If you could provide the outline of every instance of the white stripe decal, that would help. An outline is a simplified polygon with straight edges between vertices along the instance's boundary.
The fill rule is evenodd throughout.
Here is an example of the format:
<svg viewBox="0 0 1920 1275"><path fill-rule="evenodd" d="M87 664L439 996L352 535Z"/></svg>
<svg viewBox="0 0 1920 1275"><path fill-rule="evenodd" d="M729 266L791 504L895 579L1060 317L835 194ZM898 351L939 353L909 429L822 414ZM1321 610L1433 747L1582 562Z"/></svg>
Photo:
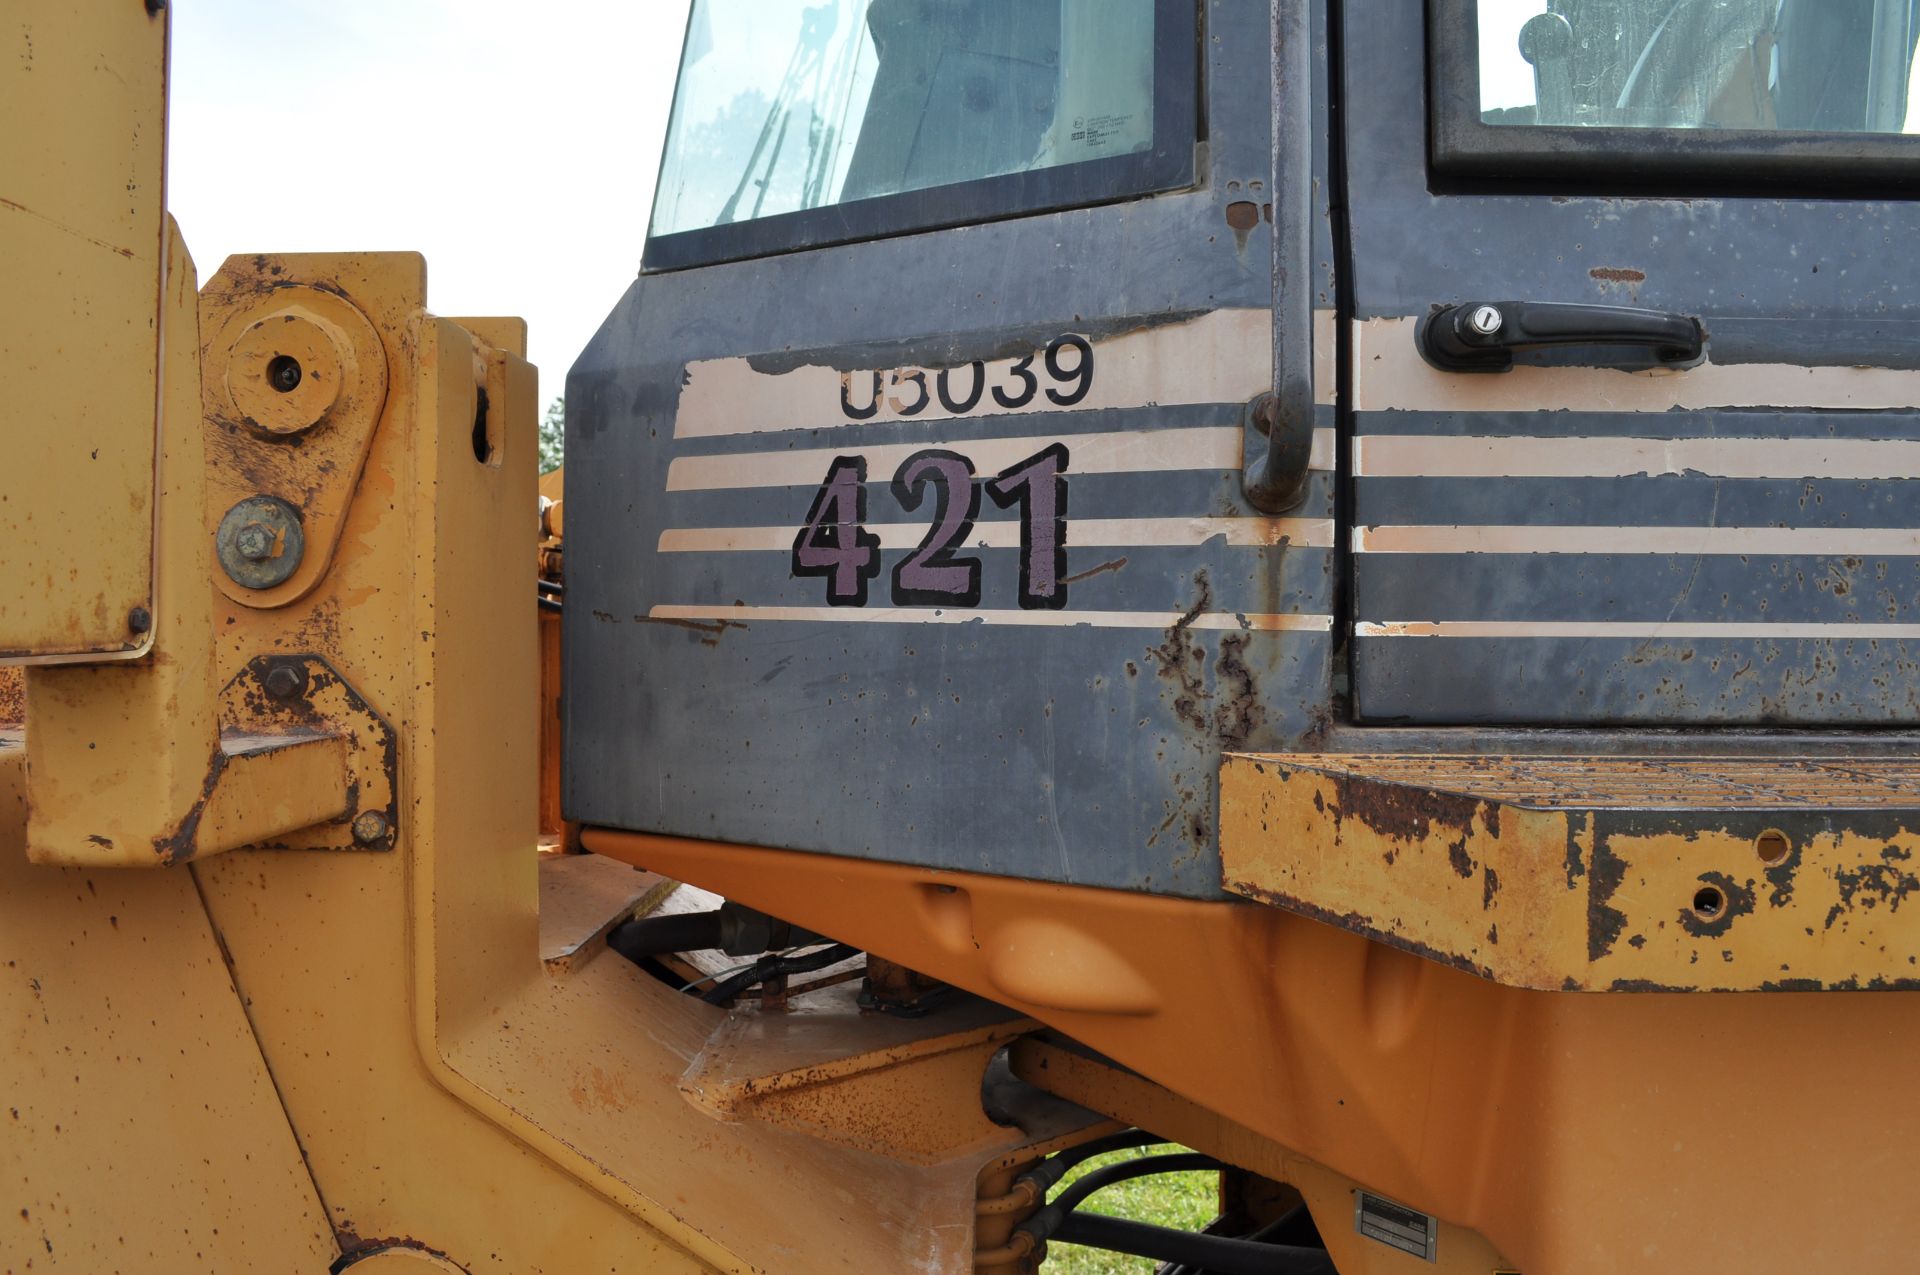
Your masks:
<svg viewBox="0 0 1920 1275"><path fill-rule="evenodd" d="M1354 552L1378 554L1592 554L1810 556L1920 556L1920 530L1905 528L1821 528L1654 526L1404 526L1357 527L1352 534Z"/></svg>
<svg viewBox="0 0 1920 1275"><path fill-rule="evenodd" d="M1733 639L1825 640L1858 639L1897 641L1920 640L1920 624L1832 623L1661 622L1655 621L1406 621L1360 622L1353 625L1356 637L1520 638Z"/></svg>
<svg viewBox="0 0 1920 1275"><path fill-rule="evenodd" d="M973 410L958 413L945 409L937 392L937 374L908 366L882 370L883 392L871 417L847 419L841 397L864 411L874 399L871 367L848 373L819 363L781 372L762 372L747 357L696 361L688 364L674 423L675 438L699 438L811 429L857 429L876 424L982 418L1052 412L1244 402L1272 387L1271 311L1240 308L1211 312L1182 323L1133 330L1092 342L1095 363L1091 385L1081 400L1063 406L1046 392L1068 397L1079 387L1077 351L1065 351L1056 358L1068 379L1055 378L1046 365L1044 340L1035 350L1025 375L1034 377L1033 387L1013 371L1014 357L985 362L978 395L970 366L963 365L948 374L948 395L958 406L973 398ZM1316 384L1320 403L1332 404L1335 387L1336 320L1331 311L1316 312ZM1006 409L992 397L996 386L1011 400L1029 394L1028 403ZM898 409L925 403L909 415Z"/></svg>
<svg viewBox="0 0 1920 1275"><path fill-rule="evenodd" d="M1124 547L1197 546L1219 537L1233 547L1290 546L1332 548L1335 530L1331 520L1244 517L1169 517L1128 519L1075 519L1067 521L1066 544L1070 547ZM798 530L792 527L759 527L671 528L660 533L658 552L790 551ZM1021 524L1010 519L976 523L958 548L1019 549ZM865 529L877 535L882 549L914 548L926 538L931 523L866 524Z"/></svg>
<svg viewBox="0 0 1920 1275"><path fill-rule="evenodd" d="M1415 343L1417 318L1378 318L1353 323L1356 411L1496 412L1509 411L1665 412L1669 410L1756 407L1890 410L1920 407L1920 371L1861 367L1810 367L1787 364L1704 364L1690 369L1629 372L1609 369L1520 367L1499 375L1465 375L1442 372L1422 360Z"/></svg>
<svg viewBox="0 0 1920 1275"><path fill-rule="evenodd" d="M777 621L809 621L904 624L978 624L1018 626L1166 629L1178 626L1198 630L1332 632L1331 615L1208 612L1192 616L1176 611L1111 611L897 608L890 607L724 606L659 605L649 610L649 620L694 623Z"/></svg>
<svg viewBox="0 0 1920 1275"><path fill-rule="evenodd" d="M668 466L667 491L815 485L821 482L833 458L853 453L867 458L869 481L885 482L906 458L931 446L947 446L966 454L979 473L990 474L1010 467L1057 441L1069 450L1068 474L1238 469L1242 465L1243 431L1237 427L1195 427L1099 433L984 439L942 443L936 440L862 447L851 440L843 447L675 457ZM1331 471L1335 460L1334 430L1315 429L1309 464L1314 469Z"/></svg>
<svg viewBox="0 0 1920 1275"><path fill-rule="evenodd" d="M1870 480L1920 478L1920 441L1787 438L1699 438L1665 439L1633 437L1448 437L1421 435L1373 435L1354 439L1354 474L1364 477L1500 478L1605 478L1695 475L1734 479L1815 479Z"/></svg>

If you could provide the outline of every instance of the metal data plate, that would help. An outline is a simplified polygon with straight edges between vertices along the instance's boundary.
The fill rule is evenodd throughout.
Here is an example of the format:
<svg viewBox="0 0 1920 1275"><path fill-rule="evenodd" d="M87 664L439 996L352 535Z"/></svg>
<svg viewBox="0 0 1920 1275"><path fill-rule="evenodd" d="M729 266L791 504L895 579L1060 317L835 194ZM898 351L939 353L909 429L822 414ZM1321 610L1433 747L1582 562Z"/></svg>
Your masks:
<svg viewBox="0 0 1920 1275"><path fill-rule="evenodd" d="M0 280L5 280L5 304L0 310L0 449L0 661L20 662L138 655L151 645L158 333L163 213L165 16L140 3L102 4L87 22L73 20L68 0L9 0L0 21L0 230Z"/></svg>
<svg viewBox="0 0 1920 1275"><path fill-rule="evenodd" d="M1363 1236L1429 1262L1437 1261L1438 1220L1434 1217L1366 1191L1356 1191L1355 1228Z"/></svg>

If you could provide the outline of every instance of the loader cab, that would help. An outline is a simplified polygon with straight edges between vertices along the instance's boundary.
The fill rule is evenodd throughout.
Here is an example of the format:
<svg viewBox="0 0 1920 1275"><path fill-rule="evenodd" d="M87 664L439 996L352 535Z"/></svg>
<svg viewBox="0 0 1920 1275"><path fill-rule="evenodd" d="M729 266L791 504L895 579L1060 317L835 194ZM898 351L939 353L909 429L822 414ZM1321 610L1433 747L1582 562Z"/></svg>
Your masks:
<svg viewBox="0 0 1920 1275"><path fill-rule="evenodd" d="M1624 732L1676 749L1837 747L1916 724L1920 626L1920 323L1911 264L1920 140L1908 132L1918 14L1912 0L1332 0L1314 7L1305 137L1281 137L1268 6L1235 0L700 0L694 5L641 275L569 377L570 516L576 542L567 633L567 729L569 814L610 827L1160 893L1218 895L1221 756L1421 739L1426 747L1600 752ZM1258 402L1303 350L1312 372L1299 495L1280 511L1249 491L1250 463L1271 441ZM1278 260L1273 227L1295 213L1310 224L1303 259Z"/></svg>

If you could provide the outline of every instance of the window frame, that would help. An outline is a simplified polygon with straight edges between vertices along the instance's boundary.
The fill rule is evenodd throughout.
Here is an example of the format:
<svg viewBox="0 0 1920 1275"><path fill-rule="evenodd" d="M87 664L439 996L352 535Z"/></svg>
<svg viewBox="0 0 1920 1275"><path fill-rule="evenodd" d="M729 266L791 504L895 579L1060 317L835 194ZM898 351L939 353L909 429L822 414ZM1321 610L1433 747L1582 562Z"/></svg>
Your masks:
<svg viewBox="0 0 1920 1275"><path fill-rule="evenodd" d="M1196 179L1199 132L1199 15L1191 0L1154 0L1153 138L1149 150L886 195L722 225L647 237L641 272L654 273L775 255L1012 217L1118 202L1193 186Z"/></svg>
<svg viewBox="0 0 1920 1275"><path fill-rule="evenodd" d="M1555 192L1609 194L1796 194L1823 197L1909 196L1920 192L1920 135L1754 130L1492 125L1480 118L1479 0L1427 0L1426 11L1430 171L1441 182L1459 182L1475 188L1547 189Z"/></svg>

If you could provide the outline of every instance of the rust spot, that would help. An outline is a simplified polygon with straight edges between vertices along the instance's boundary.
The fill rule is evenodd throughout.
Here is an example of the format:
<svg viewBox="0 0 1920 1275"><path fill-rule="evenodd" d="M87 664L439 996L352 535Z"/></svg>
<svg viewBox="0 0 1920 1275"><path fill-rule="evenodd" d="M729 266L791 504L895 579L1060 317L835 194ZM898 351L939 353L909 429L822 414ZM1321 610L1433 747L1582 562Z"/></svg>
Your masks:
<svg viewBox="0 0 1920 1275"><path fill-rule="evenodd" d="M1303 751L1322 751L1339 723L1331 705L1324 703L1314 703L1306 708L1307 725L1298 738L1298 747Z"/></svg>
<svg viewBox="0 0 1920 1275"><path fill-rule="evenodd" d="M1843 914L1856 910L1867 910L1885 904L1890 912L1896 911L1909 894L1920 888L1920 877L1897 865L1912 862L1912 852L1890 843L1881 850L1881 862L1863 864L1855 869L1835 871L1834 878L1840 898L1827 914L1825 928L1830 929Z"/></svg>
<svg viewBox="0 0 1920 1275"><path fill-rule="evenodd" d="M19 666L0 667L0 729L23 726L25 721L25 704L24 671Z"/></svg>
<svg viewBox="0 0 1920 1275"><path fill-rule="evenodd" d="M1594 847L1588 905L1588 948L1590 961L1597 961L1609 954L1625 927L1627 919L1623 913L1611 906L1611 899L1624 880L1627 864L1610 850L1608 840L1599 837Z"/></svg>
<svg viewBox="0 0 1920 1275"><path fill-rule="evenodd" d="M229 759L217 741L206 768L200 793L192 806L173 829L153 838L153 850L162 864L169 864L190 860L197 850L198 826Z"/></svg>
<svg viewBox="0 0 1920 1275"><path fill-rule="evenodd" d="M1768 901L1772 907L1782 907L1791 901L1795 875L1802 861L1802 850L1798 841L1789 841L1790 850L1780 861L1765 868L1764 877L1773 888Z"/></svg>
<svg viewBox="0 0 1920 1275"><path fill-rule="evenodd" d="M1230 227L1237 231L1249 231L1259 224L1261 217L1261 211L1258 204L1248 201L1234 201L1225 207L1225 220Z"/></svg>
<svg viewBox="0 0 1920 1275"><path fill-rule="evenodd" d="M1579 835L1585 831L1588 822L1584 814L1575 814L1568 818L1565 857L1565 871L1568 890L1577 889L1581 877L1585 875L1586 870L1579 842Z"/></svg>
<svg viewBox="0 0 1920 1275"><path fill-rule="evenodd" d="M1762 990L1773 991L1819 991L1825 987L1819 979L1791 977L1761 984Z"/></svg>
<svg viewBox="0 0 1920 1275"><path fill-rule="evenodd" d="M1216 735L1224 749L1235 751L1241 749L1266 721L1266 709L1260 698L1253 674L1244 657L1250 637L1244 632L1222 638L1216 664L1216 684L1219 694L1214 715Z"/></svg>
<svg viewBox="0 0 1920 1275"><path fill-rule="evenodd" d="M1497 873L1490 867L1485 867L1483 871L1483 910L1489 910L1500 889L1500 883Z"/></svg>
<svg viewBox="0 0 1920 1275"><path fill-rule="evenodd" d="M1336 820L1351 817L1385 838L1406 842L1421 842L1432 836L1437 826L1460 834L1457 846L1450 848L1450 854L1465 855L1465 842L1470 833L1475 812L1480 803L1473 797L1396 784L1358 776L1332 776L1339 802ZM1455 871L1460 871L1459 861L1454 860Z"/></svg>
<svg viewBox="0 0 1920 1275"><path fill-rule="evenodd" d="M1647 277L1644 271L1628 268L1597 267L1590 270L1590 277L1598 281L1620 284L1636 284L1643 283Z"/></svg>
<svg viewBox="0 0 1920 1275"><path fill-rule="evenodd" d="M344 1221L334 1227L334 1232L341 1255L328 1268L330 1275L339 1275L358 1263L382 1253L399 1250L423 1253L439 1259L464 1272L470 1268L457 1262L446 1252L419 1240L408 1237L361 1238L352 1228L351 1223Z"/></svg>
<svg viewBox="0 0 1920 1275"><path fill-rule="evenodd" d="M1209 575L1204 570L1194 573L1197 596L1193 604L1169 629L1165 641L1148 649L1146 655L1158 665L1158 676L1175 684L1171 707L1177 719L1199 731L1207 731L1209 723L1200 705L1211 697L1204 684L1203 652L1194 645L1191 627L1197 618L1211 608L1212 599Z"/></svg>
<svg viewBox="0 0 1920 1275"><path fill-rule="evenodd" d="M1466 849L1467 837L1463 836L1449 844L1448 849L1449 864L1454 872L1463 880L1470 879L1477 865Z"/></svg>

